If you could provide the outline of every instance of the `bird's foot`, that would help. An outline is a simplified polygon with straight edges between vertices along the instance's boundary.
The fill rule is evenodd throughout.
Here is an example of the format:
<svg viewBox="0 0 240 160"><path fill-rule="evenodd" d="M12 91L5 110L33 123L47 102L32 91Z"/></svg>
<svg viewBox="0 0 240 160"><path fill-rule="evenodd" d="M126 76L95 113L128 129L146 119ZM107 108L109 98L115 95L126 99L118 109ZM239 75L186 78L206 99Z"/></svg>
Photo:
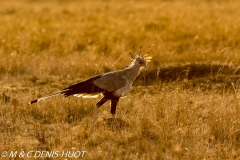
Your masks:
<svg viewBox="0 0 240 160"><path fill-rule="evenodd" d="M117 128L118 127L120 126L118 121L114 114L112 114L114 121L114 122Z"/></svg>

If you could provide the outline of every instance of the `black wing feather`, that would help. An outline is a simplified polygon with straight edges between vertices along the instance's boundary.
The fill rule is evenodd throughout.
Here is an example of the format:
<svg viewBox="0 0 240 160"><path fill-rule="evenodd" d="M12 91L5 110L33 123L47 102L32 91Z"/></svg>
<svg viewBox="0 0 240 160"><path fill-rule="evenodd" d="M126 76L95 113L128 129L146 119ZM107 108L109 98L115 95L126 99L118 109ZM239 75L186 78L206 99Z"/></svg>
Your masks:
<svg viewBox="0 0 240 160"><path fill-rule="evenodd" d="M76 94L86 93L90 94L92 93L103 92L104 90L96 86L93 82L101 77L101 75L99 75L94 77L93 77L87 80L77 83L66 88L59 92L54 93L34 100L30 102L29 103L29 104L33 104L44 99L59 95L61 94L65 96L66 97Z"/></svg>
<svg viewBox="0 0 240 160"><path fill-rule="evenodd" d="M102 92L104 90L98 87L93 83L95 80L100 78L102 76L100 75L93 77L89 79L75 84L68 87L62 90L65 92L61 93L66 97L76 94L87 93L91 94L92 93Z"/></svg>

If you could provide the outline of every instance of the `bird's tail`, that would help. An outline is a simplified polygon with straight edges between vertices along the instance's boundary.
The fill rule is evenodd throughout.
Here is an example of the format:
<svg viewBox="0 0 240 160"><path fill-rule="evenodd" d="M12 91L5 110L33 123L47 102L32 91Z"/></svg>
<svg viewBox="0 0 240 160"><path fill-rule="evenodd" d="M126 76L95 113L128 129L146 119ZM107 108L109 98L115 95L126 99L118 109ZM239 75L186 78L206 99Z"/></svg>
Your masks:
<svg viewBox="0 0 240 160"><path fill-rule="evenodd" d="M45 96L34 100L30 102L29 103L29 104L33 104L45 99L55 96L60 95L62 94L64 97L68 97L69 96L74 95L78 97L87 98L96 98L98 93L103 91L104 90L98 87L93 83L94 81L95 80L101 77L101 75L99 75L94 77L93 77L87 80L77 83L66 88L61 91L51 94Z"/></svg>
<svg viewBox="0 0 240 160"><path fill-rule="evenodd" d="M62 94L63 94L69 90L62 90L62 91L47 95L43 97L30 101L29 104L33 104L45 99L55 96Z"/></svg>

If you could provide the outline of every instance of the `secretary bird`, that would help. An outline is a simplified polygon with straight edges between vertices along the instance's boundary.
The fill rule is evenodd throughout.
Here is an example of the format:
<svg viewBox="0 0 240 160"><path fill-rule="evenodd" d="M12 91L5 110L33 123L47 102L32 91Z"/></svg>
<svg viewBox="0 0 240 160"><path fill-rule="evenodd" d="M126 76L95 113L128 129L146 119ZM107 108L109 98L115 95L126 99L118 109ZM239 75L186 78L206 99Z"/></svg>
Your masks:
<svg viewBox="0 0 240 160"><path fill-rule="evenodd" d="M61 91L39 98L30 102L29 103L29 104L33 104L42 100L58 95L62 95L66 97L73 95L77 97L88 98L92 97L93 98L99 97L98 96L98 94L102 93L103 97L97 102L96 107L93 124L94 127L98 114L98 110L103 104L109 100L111 101L111 109L110 111L117 125L117 121L115 116L116 108L118 102L120 98L125 96L129 93L133 83L136 78L139 74L141 70L142 69L147 67L147 62L151 62L150 61L152 57L150 57L146 55L142 57L138 55L134 55L130 52L129 52L131 56L132 62L125 69L106 73L105 74L97 75L91 78L81 82L77 83L66 88Z"/></svg>

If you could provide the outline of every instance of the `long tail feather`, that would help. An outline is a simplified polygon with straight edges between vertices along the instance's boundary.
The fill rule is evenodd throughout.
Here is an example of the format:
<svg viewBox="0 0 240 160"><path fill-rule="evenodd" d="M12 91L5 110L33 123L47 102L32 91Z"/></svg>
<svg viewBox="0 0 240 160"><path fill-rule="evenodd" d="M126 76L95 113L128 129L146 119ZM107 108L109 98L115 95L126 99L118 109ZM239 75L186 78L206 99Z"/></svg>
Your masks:
<svg viewBox="0 0 240 160"><path fill-rule="evenodd" d="M29 104L33 104L45 99L62 94L63 96L67 97L73 95L81 95L78 97L87 98L93 98L97 97L97 93L99 93L103 91L104 90L96 86L93 82L95 80L101 77L101 75L99 75L94 77L93 77L87 80L77 83L66 88L59 92L54 93L34 100L30 102L29 103Z"/></svg>
<svg viewBox="0 0 240 160"><path fill-rule="evenodd" d="M31 101L30 100L29 104L33 104L45 99L55 96L62 94L68 91L69 90L65 90L51 94L45 96Z"/></svg>

